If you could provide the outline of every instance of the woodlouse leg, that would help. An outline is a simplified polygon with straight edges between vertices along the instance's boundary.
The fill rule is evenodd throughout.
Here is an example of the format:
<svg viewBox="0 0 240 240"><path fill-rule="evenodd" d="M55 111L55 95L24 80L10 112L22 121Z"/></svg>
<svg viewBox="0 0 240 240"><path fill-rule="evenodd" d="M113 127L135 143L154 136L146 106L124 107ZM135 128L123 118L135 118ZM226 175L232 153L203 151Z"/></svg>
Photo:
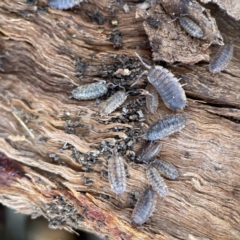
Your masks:
<svg viewBox="0 0 240 240"><path fill-rule="evenodd" d="M195 133L196 132L198 135L199 133L194 123L189 123L186 125L191 125L193 128Z"/></svg>
<svg viewBox="0 0 240 240"><path fill-rule="evenodd" d="M190 115L190 114L186 112L182 112L187 118L188 119Z"/></svg>
<svg viewBox="0 0 240 240"><path fill-rule="evenodd" d="M130 86L132 87L138 82L143 75L147 75L148 73L148 71L144 71L138 76L137 80Z"/></svg>
<svg viewBox="0 0 240 240"><path fill-rule="evenodd" d="M2 72L6 72L5 71L4 69L0 67L0 71ZM6 56L4 55L0 55L0 59L3 58ZM0 60L0 64L2 64L2 61Z"/></svg>
<svg viewBox="0 0 240 240"><path fill-rule="evenodd" d="M100 99L98 97L96 100L96 105L99 105L100 103Z"/></svg>
<svg viewBox="0 0 240 240"><path fill-rule="evenodd" d="M232 43L240 38L240 36L238 36L234 38L230 41L230 44L232 44Z"/></svg>

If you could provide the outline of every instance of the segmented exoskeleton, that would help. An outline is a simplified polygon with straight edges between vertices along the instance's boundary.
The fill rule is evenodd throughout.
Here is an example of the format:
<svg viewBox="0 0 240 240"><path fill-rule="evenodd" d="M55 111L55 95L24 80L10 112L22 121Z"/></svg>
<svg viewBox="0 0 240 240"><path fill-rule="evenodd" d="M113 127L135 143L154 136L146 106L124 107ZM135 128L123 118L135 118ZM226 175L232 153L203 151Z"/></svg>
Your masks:
<svg viewBox="0 0 240 240"><path fill-rule="evenodd" d="M148 76L147 77L149 81L155 88L158 92L163 100L166 106L170 109L174 111L179 110L183 110L186 105L186 97L185 92L182 87L181 85L171 72L161 66L153 66L151 67L145 63L137 53L135 53L136 55L144 66L149 70L145 71L141 74L140 75L132 86L135 85L144 74Z"/></svg>
<svg viewBox="0 0 240 240"><path fill-rule="evenodd" d="M127 98L128 95L129 94L124 91L118 91L104 102L101 109L100 114L101 116L110 114L111 113L125 102Z"/></svg>
<svg viewBox="0 0 240 240"><path fill-rule="evenodd" d="M164 196L167 194L168 190L167 186L164 180L160 175L157 169L151 165L150 164L146 171L146 175L149 182L153 188L159 195L163 197Z"/></svg>
<svg viewBox="0 0 240 240"><path fill-rule="evenodd" d="M86 84L79 86L72 91L72 97L76 99L83 100L88 100L95 99L102 96L107 93L108 89L108 86L104 80L96 82L87 84Z"/></svg>
<svg viewBox="0 0 240 240"><path fill-rule="evenodd" d="M155 209L156 204L157 196L150 186L141 194L134 208L132 215L132 221L136 224L141 224L145 223L152 214Z"/></svg>
<svg viewBox="0 0 240 240"><path fill-rule="evenodd" d="M179 19L180 24L188 34L192 36L192 37L199 38L203 37L203 30L191 19L185 16L180 16Z"/></svg>
<svg viewBox="0 0 240 240"><path fill-rule="evenodd" d="M153 159L160 151L162 147L162 144L160 142L156 142L146 141L146 142L137 153L137 157L136 158L137 162L146 163L150 163Z"/></svg>
<svg viewBox="0 0 240 240"><path fill-rule="evenodd" d="M151 164L154 168L158 169L157 170L160 174L160 175L172 180L174 180L178 178L179 176L179 174L177 170L173 165L162 160L156 159L155 158L152 164Z"/></svg>
<svg viewBox="0 0 240 240"><path fill-rule="evenodd" d="M126 189L126 175L124 165L124 160L122 156L120 156L116 153L114 153L112 157L108 160L108 177L111 188L116 194L120 194L124 192Z"/></svg>
<svg viewBox="0 0 240 240"><path fill-rule="evenodd" d="M209 67L209 71L213 73L217 73L220 72L226 68L231 61L233 56L233 46L232 42L236 39L239 39L237 38L236 38L231 41L231 42L226 44L223 46L221 46L215 56L210 60Z"/></svg>
<svg viewBox="0 0 240 240"><path fill-rule="evenodd" d="M48 2L49 6L50 6L57 9L68 9L74 7L76 5L77 5L83 1L84 0L48 0Z"/></svg>
<svg viewBox="0 0 240 240"><path fill-rule="evenodd" d="M186 126L187 119L183 116L179 114L170 114L172 115L168 115L162 118L150 125L146 133L146 136L147 140L151 141L160 140L169 135L179 131Z"/></svg>

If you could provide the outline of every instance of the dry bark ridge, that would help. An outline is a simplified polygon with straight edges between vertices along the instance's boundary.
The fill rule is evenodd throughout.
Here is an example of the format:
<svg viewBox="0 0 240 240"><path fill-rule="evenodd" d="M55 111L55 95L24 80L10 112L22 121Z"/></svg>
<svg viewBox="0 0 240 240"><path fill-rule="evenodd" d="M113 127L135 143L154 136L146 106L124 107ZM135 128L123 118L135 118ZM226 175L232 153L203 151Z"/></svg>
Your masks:
<svg viewBox="0 0 240 240"><path fill-rule="evenodd" d="M144 23L144 28L148 36L153 53L153 60L163 60L169 63L178 62L193 64L202 60L209 61L209 45L214 43L217 44L222 44L222 37L218 30L215 19L211 17L210 11L201 6L197 2L188 0L183 1L175 0L171 1L163 0L156 4L152 4L150 8L146 11L139 8L137 10L137 16L146 19ZM196 23L203 31L203 37L197 39L190 36L181 26L177 18L182 16L186 16ZM148 23L148 17L155 19L161 19L161 25L157 28Z"/></svg>
<svg viewBox="0 0 240 240"><path fill-rule="evenodd" d="M233 60L224 72L214 75L209 73L206 63L172 66L171 69L177 77L181 77L188 97L188 106L185 111L189 114L189 121L197 127L198 133L189 125L180 132L162 141L163 145L159 157L175 166L179 172L180 178L176 181L165 180L169 190L167 197L157 199L156 210L143 228L138 229L129 222L138 195L148 185L145 175L146 165L131 162L133 151L137 151L144 142L135 137L142 134L142 119L148 126L162 115L171 113L161 101L159 110L154 114L148 114L144 103L144 97L134 96L129 97L123 107L105 120L98 120L96 101L80 101L68 98L76 86L92 82L93 77L101 77L116 84L120 82L128 87L142 70L141 65L134 55L135 50L147 61L146 57L151 55L148 39L144 31L142 18L135 18L136 1L127 1L130 11L127 15L122 8L123 4L113 1L97 1L93 0L67 11L56 10L46 7L46 1L38 1L38 5L19 1L2 0L0 4L0 44L4 73L0 72L0 120L0 151L8 157L0 156L0 201L7 206L34 217L42 215L48 219L51 227L71 229L84 229L110 239L239 239L240 194L239 187L240 108L239 91L240 41L236 40ZM104 150L106 145L117 145L127 160L127 169L128 175L126 192L115 199L115 194L111 191L106 174L109 152ZM212 17L216 19L219 30L227 35L230 39L235 37L240 25L214 5L210 5ZM122 39L107 37L115 27L106 20L103 26L84 13L99 12L109 20L117 20ZM193 60L190 54L185 56L183 63L196 62L209 59L209 50L200 50ZM169 63L173 62L171 56L184 48L196 52L187 41L182 41L180 47L169 51ZM128 76L119 75L119 69L129 69L132 73ZM116 91L110 88L110 92L99 101L103 101ZM16 116L24 122L30 133L23 128ZM168 26L174 31L179 26L176 22ZM178 39L170 43L178 46ZM113 48L119 45L121 39L123 47ZM137 86L144 87L142 82ZM238 1L235 9L239 8ZM193 44L198 40L192 39Z"/></svg>

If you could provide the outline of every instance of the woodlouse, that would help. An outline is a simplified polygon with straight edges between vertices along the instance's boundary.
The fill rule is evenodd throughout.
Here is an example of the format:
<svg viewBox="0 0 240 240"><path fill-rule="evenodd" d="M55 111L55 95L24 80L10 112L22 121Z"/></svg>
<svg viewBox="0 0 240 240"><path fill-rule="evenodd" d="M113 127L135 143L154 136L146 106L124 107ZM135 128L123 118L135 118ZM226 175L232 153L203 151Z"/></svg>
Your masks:
<svg viewBox="0 0 240 240"><path fill-rule="evenodd" d="M233 47L232 42L227 44L226 44L223 46L221 46L216 54L210 61L209 67L209 71L213 73L217 73L220 72L226 68L230 62L233 56Z"/></svg>
<svg viewBox="0 0 240 240"><path fill-rule="evenodd" d="M160 175L172 180L174 180L178 178L179 176L179 174L177 170L173 165L162 160L156 159L157 160L152 163L152 165L153 167L157 169L157 170L160 174Z"/></svg>
<svg viewBox="0 0 240 240"><path fill-rule="evenodd" d="M160 66L153 66L151 67L145 63L137 53L135 53L141 62L148 70L141 73L135 82L131 87L136 84L139 80L144 74L148 76L147 77L149 81L155 88L158 92L163 100L166 106L170 109L174 111L178 110L182 110L186 105L186 97L185 92L182 87L181 85L171 72L170 73L167 69Z"/></svg>
<svg viewBox="0 0 240 240"><path fill-rule="evenodd" d="M145 223L152 214L155 209L156 204L157 196L150 186L148 187L142 194L139 198L134 208L132 215L132 221L136 224L141 224Z"/></svg>
<svg viewBox="0 0 240 240"><path fill-rule="evenodd" d="M146 88L146 90L151 94L146 95L146 105L149 112L153 114L155 113L159 105L159 98L158 93L154 87L150 84L148 84Z"/></svg>
<svg viewBox="0 0 240 240"><path fill-rule="evenodd" d="M149 128L146 133L146 136L147 140L151 141L160 140L169 135L179 131L186 126L186 123L187 119L183 116L179 114L172 114L166 116L161 119L158 120L149 126Z"/></svg>
<svg viewBox="0 0 240 240"><path fill-rule="evenodd" d="M193 37L198 38L204 37L203 36L203 30L191 19L187 17L181 17L183 16L179 17L179 20L180 24L187 33Z"/></svg>
<svg viewBox="0 0 240 240"><path fill-rule="evenodd" d="M120 194L124 192L126 189L126 174L124 166L124 158L115 153L108 161L108 177L111 188L116 194Z"/></svg>
<svg viewBox="0 0 240 240"><path fill-rule="evenodd" d="M57 9L68 9L74 7L76 5L77 5L83 1L84 0L48 0L48 2L49 6L50 6Z"/></svg>
<svg viewBox="0 0 240 240"><path fill-rule="evenodd" d="M160 20L150 16L149 17L148 16L146 20L148 24L156 28L161 27L161 21Z"/></svg>
<svg viewBox="0 0 240 240"><path fill-rule="evenodd" d="M101 81L93 83L87 84L86 84L79 86L72 91L72 97L76 99L83 100L88 100L95 99L102 96L107 93L108 89L108 86L105 81Z"/></svg>
<svg viewBox="0 0 240 240"><path fill-rule="evenodd" d="M137 158L136 158L138 162L147 163L149 163L151 159L153 159L160 151L162 147L162 144L160 142L156 142L146 141L145 145L137 152Z"/></svg>
<svg viewBox="0 0 240 240"><path fill-rule="evenodd" d="M159 195L163 197L164 196L167 194L168 190L167 186L164 180L160 175L157 169L151 165L150 164L146 171L146 175L149 182L153 188Z"/></svg>
<svg viewBox="0 0 240 240"><path fill-rule="evenodd" d="M111 113L120 106L124 103L127 98L128 95L129 94L124 91L118 91L104 102L101 110L100 113L101 116L110 114Z"/></svg>

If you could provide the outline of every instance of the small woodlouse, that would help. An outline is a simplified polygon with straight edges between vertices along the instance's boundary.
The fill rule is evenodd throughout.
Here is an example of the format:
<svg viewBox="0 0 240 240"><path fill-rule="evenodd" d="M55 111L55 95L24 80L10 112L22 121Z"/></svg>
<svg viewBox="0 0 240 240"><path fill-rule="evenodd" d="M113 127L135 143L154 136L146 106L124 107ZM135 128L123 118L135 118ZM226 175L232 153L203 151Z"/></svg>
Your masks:
<svg viewBox="0 0 240 240"><path fill-rule="evenodd" d="M72 91L72 97L76 99L83 100L88 100L95 99L102 96L107 93L108 89L108 86L105 81L100 81L98 82L87 84L82 85L76 88Z"/></svg>
<svg viewBox="0 0 240 240"><path fill-rule="evenodd" d="M48 0L48 2L49 6L50 6L57 9L68 9L74 7L76 5L77 5L83 1L84 0Z"/></svg>
<svg viewBox="0 0 240 240"><path fill-rule="evenodd" d="M186 105L186 97L185 92L181 85L171 72L170 73L167 69L160 66L153 66L151 67L145 63L137 53L135 53L141 62L148 70L141 73L133 85L131 86L135 85L144 74L148 76L147 77L149 81L155 88L158 92L163 100L166 106L170 109L174 111L179 110L183 110Z"/></svg>
<svg viewBox="0 0 240 240"><path fill-rule="evenodd" d="M132 215L132 221L136 224L141 224L145 223L152 214L155 209L156 204L157 196L150 186L142 193L142 194L139 198L134 208Z"/></svg>
<svg viewBox="0 0 240 240"><path fill-rule="evenodd" d="M146 20L148 24L156 28L161 27L161 21L160 20L150 16L149 17L148 16Z"/></svg>
<svg viewBox="0 0 240 240"><path fill-rule="evenodd" d="M150 84L148 84L146 88L146 90L151 94L146 95L146 105L149 112L153 114L155 113L159 105L159 97L158 93L154 87Z"/></svg>
<svg viewBox="0 0 240 240"><path fill-rule="evenodd" d="M110 114L111 113L120 106L124 103L127 98L128 95L129 94L124 91L118 91L104 102L101 110L100 113L101 116Z"/></svg>
<svg viewBox="0 0 240 240"><path fill-rule="evenodd" d="M232 43L228 43L221 47L219 49L215 56L210 60L209 69L210 72L215 73L221 72L223 70L227 67L231 60L233 56L233 47Z"/></svg>
<svg viewBox="0 0 240 240"><path fill-rule="evenodd" d="M153 188L159 195L163 197L164 196L167 194L168 190L167 186L164 180L160 175L157 169L151 165L147 168L146 173L146 175L149 182Z"/></svg>
<svg viewBox="0 0 240 240"><path fill-rule="evenodd" d="M126 174L124 166L124 159L120 156L116 154L114 154L108 161L108 177L111 188L116 194L120 194L124 192L126 189Z"/></svg>
<svg viewBox="0 0 240 240"><path fill-rule="evenodd" d="M177 170L173 165L162 160L156 159L157 160L152 163L152 166L157 169L160 174L161 175L169 179L174 180L178 178L179 176L179 174Z"/></svg>
<svg viewBox="0 0 240 240"><path fill-rule="evenodd" d="M156 142L146 141L145 145L137 152L137 162L145 163L149 163L160 151L162 147L162 144L160 142Z"/></svg>
<svg viewBox="0 0 240 240"><path fill-rule="evenodd" d="M179 17L179 20L180 24L187 33L193 37L198 38L204 37L203 36L203 30L191 19L187 17Z"/></svg>
<svg viewBox="0 0 240 240"><path fill-rule="evenodd" d="M148 131L147 129L146 136L147 140L151 141L160 140L169 135L179 131L186 126L186 123L187 119L183 116L179 114L170 114L172 115L168 115L150 125Z"/></svg>

